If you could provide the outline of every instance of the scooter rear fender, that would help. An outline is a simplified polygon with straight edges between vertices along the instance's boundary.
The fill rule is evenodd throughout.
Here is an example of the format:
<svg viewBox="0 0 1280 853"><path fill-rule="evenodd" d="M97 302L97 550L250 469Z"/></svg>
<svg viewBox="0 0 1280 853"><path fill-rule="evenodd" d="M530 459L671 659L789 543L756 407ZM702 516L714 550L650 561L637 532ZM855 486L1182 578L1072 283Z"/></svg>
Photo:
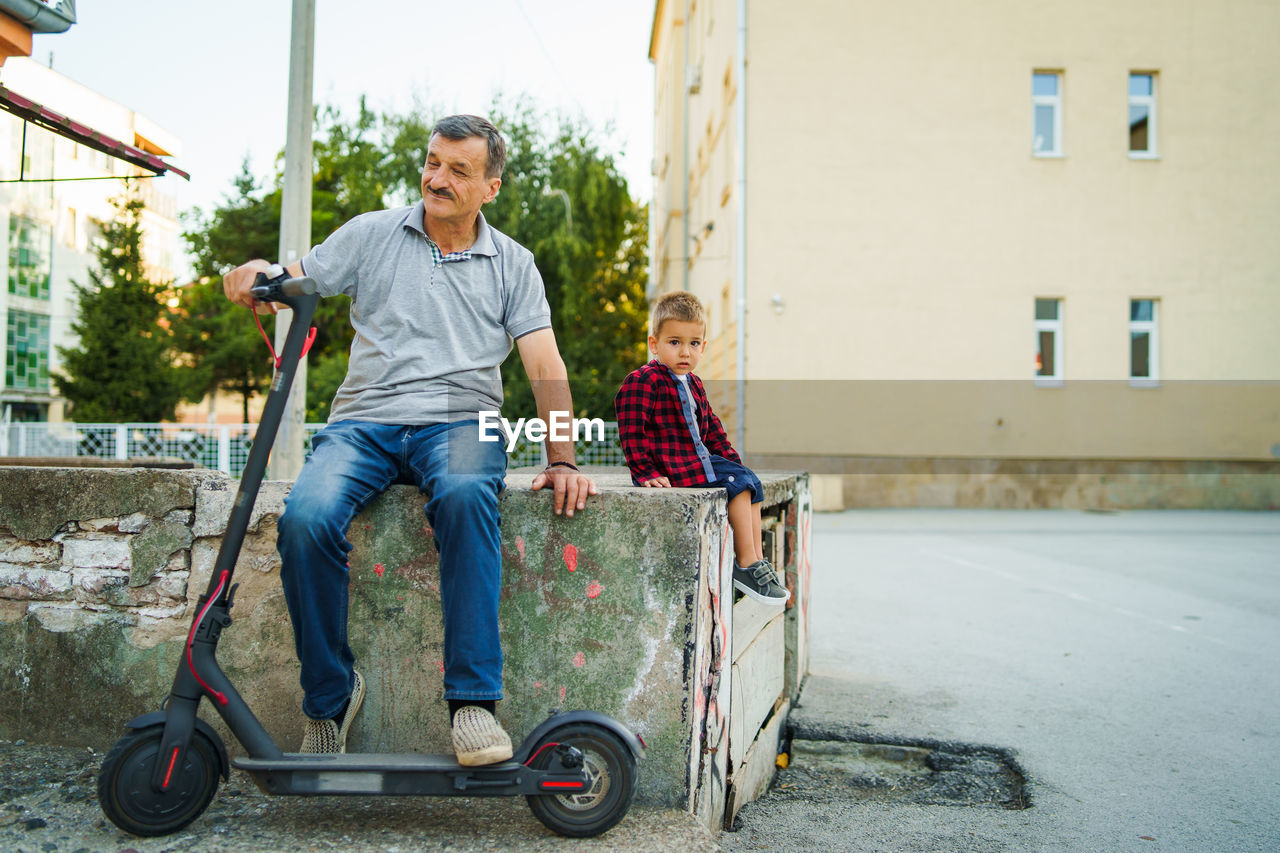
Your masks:
<svg viewBox="0 0 1280 853"><path fill-rule="evenodd" d="M579 723L596 725L617 735L627 746L637 760L644 757L645 749L640 739L623 724L611 717L600 712L587 710L577 710L569 712L554 714L536 727L517 748L513 760L526 763L551 731L566 725Z"/></svg>

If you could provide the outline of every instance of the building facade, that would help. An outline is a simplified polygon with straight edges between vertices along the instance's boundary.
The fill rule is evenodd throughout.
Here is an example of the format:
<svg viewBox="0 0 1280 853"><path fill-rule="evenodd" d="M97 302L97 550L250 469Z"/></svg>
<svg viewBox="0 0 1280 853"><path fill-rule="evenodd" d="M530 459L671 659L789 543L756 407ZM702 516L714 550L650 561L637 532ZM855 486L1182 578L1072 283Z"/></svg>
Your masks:
<svg viewBox="0 0 1280 853"><path fill-rule="evenodd" d="M1264 82L1280 72L1280 5L1241 1L1131 0L1050 4L992 0L968 4L721 0L658 0L649 52L655 68L655 144L652 254L654 291L689 289L711 309L703 377L720 381L720 399L748 453L760 462L806 460L811 470L850 471L849 458L1011 460L1275 460L1280 454L1280 176L1272 166L1280 124Z"/></svg>
<svg viewBox="0 0 1280 853"><path fill-rule="evenodd" d="M71 327L78 305L73 283L88 284L98 226L115 215L110 200L122 194L126 178L136 179L146 205L142 218L144 266L152 281L173 281L181 260L181 238L175 199L140 168L32 125L9 113L0 113L0 256L5 284L0 290L0 314L6 334L2 363L4 387L0 388L0 420L62 420L62 402L50 377L59 369L58 347L75 346ZM177 155L178 140L150 120L31 60L10 57L0 68L1 85L154 155Z"/></svg>

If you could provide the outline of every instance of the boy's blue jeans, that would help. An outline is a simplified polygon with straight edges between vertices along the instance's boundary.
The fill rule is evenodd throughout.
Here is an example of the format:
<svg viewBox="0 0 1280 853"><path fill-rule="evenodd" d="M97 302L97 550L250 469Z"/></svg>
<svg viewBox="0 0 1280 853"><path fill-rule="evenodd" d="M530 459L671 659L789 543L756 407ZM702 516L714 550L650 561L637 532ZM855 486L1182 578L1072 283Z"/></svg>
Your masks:
<svg viewBox="0 0 1280 853"><path fill-rule="evenodd" d="M312 453L285 502L286 510L279 522L277 546L282 559L281 579L293 627L304 695L303 710L308 717L322 719L338 714L354 686L352 653L347 638L349 568L346 557L352 547L344 534L353 517L396 481L415 484L428 498L425 508L440 555L441 594L444 623L444 699L500 699L502 695L502 653L497 625L501 575L498 496L503 488L507 457L500 442L479 443L476 420L445 424L399 426L353 421L333 422L314 438Z"/></svg>

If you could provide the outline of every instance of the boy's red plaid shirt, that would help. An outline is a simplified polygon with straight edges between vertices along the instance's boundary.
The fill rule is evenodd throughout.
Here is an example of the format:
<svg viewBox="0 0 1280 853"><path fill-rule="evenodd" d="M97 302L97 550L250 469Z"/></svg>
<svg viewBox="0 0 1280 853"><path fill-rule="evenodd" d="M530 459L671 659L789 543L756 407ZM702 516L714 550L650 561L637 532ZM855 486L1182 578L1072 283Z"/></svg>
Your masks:
<svg viewBox="0 0 1280 853"><path fill-rule="evenodd" d="M675 379L671 371L655 359L631 373L623 383L615 398L620 437L627 463L635 480L640 483L663 476L667 477L674 487L707 486L706 477L683 413ZM690 373L688 386L696 408L701 439L709 452L741 464L740 457L731 444L722 423L712 410L700 379Z"/></svg>

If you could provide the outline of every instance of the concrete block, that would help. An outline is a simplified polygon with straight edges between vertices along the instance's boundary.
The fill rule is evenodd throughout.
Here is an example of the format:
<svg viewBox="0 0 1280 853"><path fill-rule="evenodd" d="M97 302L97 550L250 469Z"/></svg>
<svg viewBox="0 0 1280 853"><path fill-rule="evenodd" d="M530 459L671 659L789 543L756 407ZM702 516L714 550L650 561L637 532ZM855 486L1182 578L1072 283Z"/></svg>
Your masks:
<svg viewBox="0 0 1280 853"><path fill-rule="evenodd" d="M0 502L0 528L7 528L14 536L29 540L49 539L69 520L115 518L141 513L157 518L176 508L191 509L195 504L195 488L199 483L223 476L214 472L143 469L95 469L0 466L0 495L23 495L23 500Z"/></svg>
<svg viewBox="0 0 1280 853"><path fill-rule="evenodd" d="M156 573L162 570L175 552L189 548L192 542L192 534L188 526L170 521L159 521L148 525L142 532L130 539L128 543L131 560L130 586L145 586Z"/></svg>
<svg viewBox="0 0 1280 853"><path fill-rule="evenodd" d="M29 606L27 601L10 599L6 590L0 589L0 624L6 624L16 622L25 617Z"/></svg>
<svg viewBox="0 0 1280 853"><path fill-rule="evenodd" d="M188 586L187 582L188 574L184 572L176 573L177 572L160 577L155 584L155 588L158 595L163 598L177 600L185 600Z"/></svg>
<svg viewBox="0 0 1280 853"><path fill-rule="evenodd" d="M78 604L62 604L43 602L30 602L27 612L43 631L55 634L77 634L125 620L129 617L104 611L96 611L85 608ZM74 697L68 694L68 686L79 685L74 672L63 672L64 680L52 678L53 673L63 670L67 661L56 661L42 656L36 659L41 661L40 684L46 690L45 701L36 706L45 708L62 706ZM84 663L82 659L77 656L74 663ZM0 697L5 692L0 688ZM81 701L87 697L76 697Z"/></svg>
<svg viewBox="0 0 1280 853"><path fill-rule="evenodd" d="M200 484L196 497L194 520L191 528L192 536L197 538L223 535L237 492L237 482L221 476L221 479L208 479ZM291 486L290 482L268 481L263 483L250 516L249 533L257 533L264 517L270 516L278 517L283 511L283 501Z"/></svg>
<svg viewBox="0 0 1280 853"><path fill-rule="evenodd" d="M108 534L71 534L62 543L63 566L74 569L83 568L128 568L130 564L130 544L127 537L112 537Z"/></svg>
<svg viewBox="0 0 1280 853"><path fill-rule="evenodd" d="M51 564L55 565L60 562L61 549L57 543L49 542L31 542L8 536L0 536L0 556L6 564L38 566Z"/></svg>
<svg viewBox="0 0 1280 853"><path fill-rule="evenodd" d="M505 695L498 715L518 739L556 708L593 708L613 715L643 735L650 749L641 767L639 802L685 808L714 828L724 819L732 700L732 557L723 492L697 489L648 490L631 487L624 469L596 469L600 492L586 512L565 519L550 513L551 494L529 491L533 470L513 471L501 500L503 569L499 624L506 659ZM196 600L206 590L235 491L227 478L207 477L190 483L194 502L190 508L132 509L153 519L138 535L78 530L64 537L63 559L78 572L82 601L7 601L0 612L0 737L110 747L126 718L157 708L170 686ZM397 485L356 518L350 527L350 642L370 689L349 741L352 751L447 751L449 742L442 692L442 638L437 557L420 493ZM237 563L234 624L223 636L219 661L283 748L296 749L303 728L292 635L279 582L274 528L289 484L266 483ZM141 587L122 584L140 558L136 542L183 521L179 513L192 513L190 538L170 528ZM799 583L798 548L780 544L798 533L796 512L784 509L774 539L789 586ZM765 475L766 494L791 506L808 495L806 478ZM13 675L25 661L40 661L25 682ZM797 617L788 610L784 618L789 639ZM207 704L202 712L221 728ZM69 592L72 575L60 571ZM163 472L179 479L190 472Z"/></svg>
<svg viewBox="0 0 1280 853"><path fill-rule="evenodd" d="M150 516L140 512L131 514L121 519L117 526L117 530L122 533L140 533L147 529L152 520Z"/></svg>
<svg viewBox="0 0 1280 853"><path fill-rule="evenodd" d="M72 572L72 582L77 592L77 600L85 600L98 601L110 587L127 586L129 576L127 572L120 571L93 569L77 570Z"/></svg>
<svg viewBox="0 0 1280 853"><path fill-rule="evenodd" d="M53 570L0 564L0 587L11 587L27 591L26 595L20 594L12 597L50 599L69 598L72 585L72 575L68 572L57 569Z"/></svg>

